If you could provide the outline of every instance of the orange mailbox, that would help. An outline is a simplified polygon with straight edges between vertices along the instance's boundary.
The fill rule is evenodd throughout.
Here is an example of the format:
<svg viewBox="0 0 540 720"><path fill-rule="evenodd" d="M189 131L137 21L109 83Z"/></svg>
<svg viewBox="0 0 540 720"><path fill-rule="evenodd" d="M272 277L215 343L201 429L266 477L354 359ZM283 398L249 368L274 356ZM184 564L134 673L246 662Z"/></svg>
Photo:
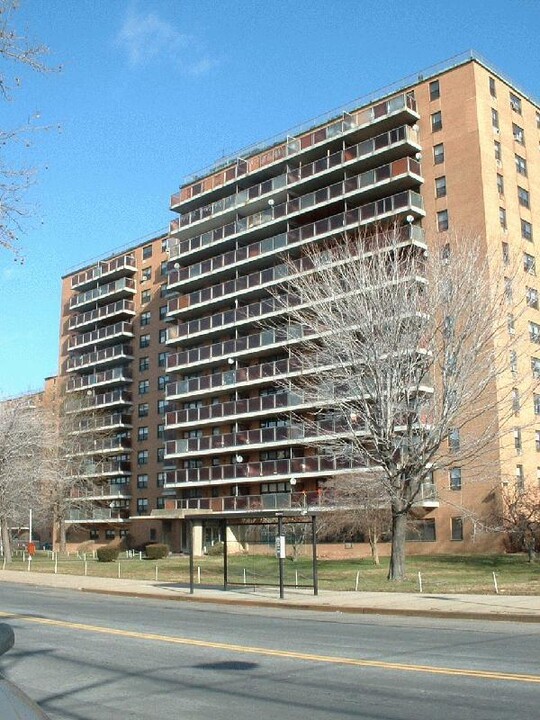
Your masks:
<svg viewBox="0 0 540 720"><path fill-rule="evenodd" d="M29 544L28 542L27 549L28 553L32 556L35 554L36 550L36 548L35 543L31 542Z"/></svg>

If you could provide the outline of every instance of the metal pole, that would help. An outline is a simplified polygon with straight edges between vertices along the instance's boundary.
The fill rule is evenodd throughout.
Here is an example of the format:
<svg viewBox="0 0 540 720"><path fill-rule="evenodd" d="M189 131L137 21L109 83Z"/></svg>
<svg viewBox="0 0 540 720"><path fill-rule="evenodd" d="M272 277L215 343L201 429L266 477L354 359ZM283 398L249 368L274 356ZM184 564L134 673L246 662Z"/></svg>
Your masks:
<svg viewBox="0 0 540 720"><path fill-rule="evenodd" d="M317 555L316 525L316 515L312 515L312 553L313 575L313 585L314 595L317 596L319 591L318 578Z"/></svg>
<svg viewBox="0 0 540 720"><path fill-rule="evenodd" d="M190 520L188 520L188 531L189 553L189 560L190 590L190 594L194 594L194 558L193 535L193 522Z"/></svg>
<svg viewBox="0 0 540 720"><path fill-rule="evenodd" d="M29 538L28 542L32 544L33 518L33 511L31 508L29 511Z"/></svg>
<svg viewBox="0 0 540 720"><path fill-rule="evenodd" d="M228 591L228 558L227 535L227 519L222 520L223 546L223 587L224 591Z"/></svg>
<svg viewBox="0 0 540 720"><path fill-rule="evenodd" d="M281 545L283 541L283 517L280 515L278 515L278 536L280 539L280 548L278 561L279 567L279 593L280 599L284 599L284 560Z"/></svg>

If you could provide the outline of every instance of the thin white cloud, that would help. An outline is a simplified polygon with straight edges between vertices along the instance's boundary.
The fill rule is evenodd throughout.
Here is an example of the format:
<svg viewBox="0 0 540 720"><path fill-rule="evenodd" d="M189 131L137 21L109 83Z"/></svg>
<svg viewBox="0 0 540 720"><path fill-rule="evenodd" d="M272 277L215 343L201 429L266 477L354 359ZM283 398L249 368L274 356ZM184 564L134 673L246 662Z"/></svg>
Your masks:
<svg viewBox="0 0 540 720"><path fill-rule="evenodd" d="M131 67L135 68L146 66L154 62L165 61L173 64L179 69L190 75L201 75L206 73L215 66L216 62L209 57L203 52L194 36L180 32L174 25L158 16L155 12L138 12L133 6L127 12L116 38L116 45L123 50Z"/></svg>

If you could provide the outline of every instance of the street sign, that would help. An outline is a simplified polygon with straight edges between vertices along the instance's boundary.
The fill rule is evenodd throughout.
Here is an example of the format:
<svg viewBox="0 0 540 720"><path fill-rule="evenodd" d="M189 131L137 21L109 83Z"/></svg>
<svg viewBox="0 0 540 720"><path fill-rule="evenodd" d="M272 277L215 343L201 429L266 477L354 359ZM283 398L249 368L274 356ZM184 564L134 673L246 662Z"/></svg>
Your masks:
<svg viewBox="0 0 540 720"><path fill-rule="evenodd" d="M282 559L286 559L286 550L285 535L278 535L275 539L275 554L277 558Z"/></svg>

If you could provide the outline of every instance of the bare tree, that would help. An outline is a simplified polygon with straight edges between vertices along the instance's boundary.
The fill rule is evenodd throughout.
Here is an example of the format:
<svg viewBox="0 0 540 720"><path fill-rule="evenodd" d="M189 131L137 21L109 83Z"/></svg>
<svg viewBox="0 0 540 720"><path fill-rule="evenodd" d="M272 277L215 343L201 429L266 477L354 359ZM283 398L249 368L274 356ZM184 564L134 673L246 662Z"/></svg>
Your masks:
<svg viewBox="0 0 540 720"><path fill-rule="evenodd" d="M487 255L480 238L446 236L440 245L432 241L429 252L421 237L406 228L391 227L306 248L303 258L287 259L286 281L275 295L289 324L285 337L296 339L290 346L290 363L298 372L286 381L307 403L333 419L334 431L318 444L334 456L342 472L365 473L379 481L392 514L392 542L389 579L404 579L407 518L426 493L432 493L432 471L449 467L457 461L477 461L503 429L497 407L511 396L512 389L503 383L508 361L508 295L498 263ZM317 413L311 422L318 424Z"/></svg>
<svg viewBox="0 0 540 720"><path fill-rule="evenodd" d="M23 195L34 179L35 171L30 167L12 167L5 159L6 149L14 144L30 146L30 136L37 128L34 122L37 117L30 117L25 123L13 128L0 129L0 145L3 149L0 159L0 246L15 252L15 260L19 259L16 244L21 228L20 221L28 213L23 203ZM40 73L50 72L51 68L46 65L43 59L49 51L45 46L33 43L26 37L15 29L15 15L19 5L18 0L0 0L0 94L6 102L11 100L13 90L21 85L21 78L19 72L22 66Z"/></svg>
<svg viewBox="0 0 540 720"><path fill-rule="evenodd" d="M345 540L352 540L360 534L367 539L370 546L372 560L375 565L380 565L378 544L383 537L391 534L391 514L385 489L376 478L372 479L351 475L329 480L325 485L322 497L322 506L334 510L320 514L320 521L321 532L330 537L337 535Z"/></svg>
<svg viewBox="0 0 540 720"><path fill-rule="evenodd" d="M46 471L46 462L47 450L51 445L51 436L43 419L43 408L35 404L32 396L28 396L0 402L0 517L1 533L4 556L8 563L12 562L11 527L24 525L28 521L30 509L34 507L38 496L40 479Z"/></svg>

